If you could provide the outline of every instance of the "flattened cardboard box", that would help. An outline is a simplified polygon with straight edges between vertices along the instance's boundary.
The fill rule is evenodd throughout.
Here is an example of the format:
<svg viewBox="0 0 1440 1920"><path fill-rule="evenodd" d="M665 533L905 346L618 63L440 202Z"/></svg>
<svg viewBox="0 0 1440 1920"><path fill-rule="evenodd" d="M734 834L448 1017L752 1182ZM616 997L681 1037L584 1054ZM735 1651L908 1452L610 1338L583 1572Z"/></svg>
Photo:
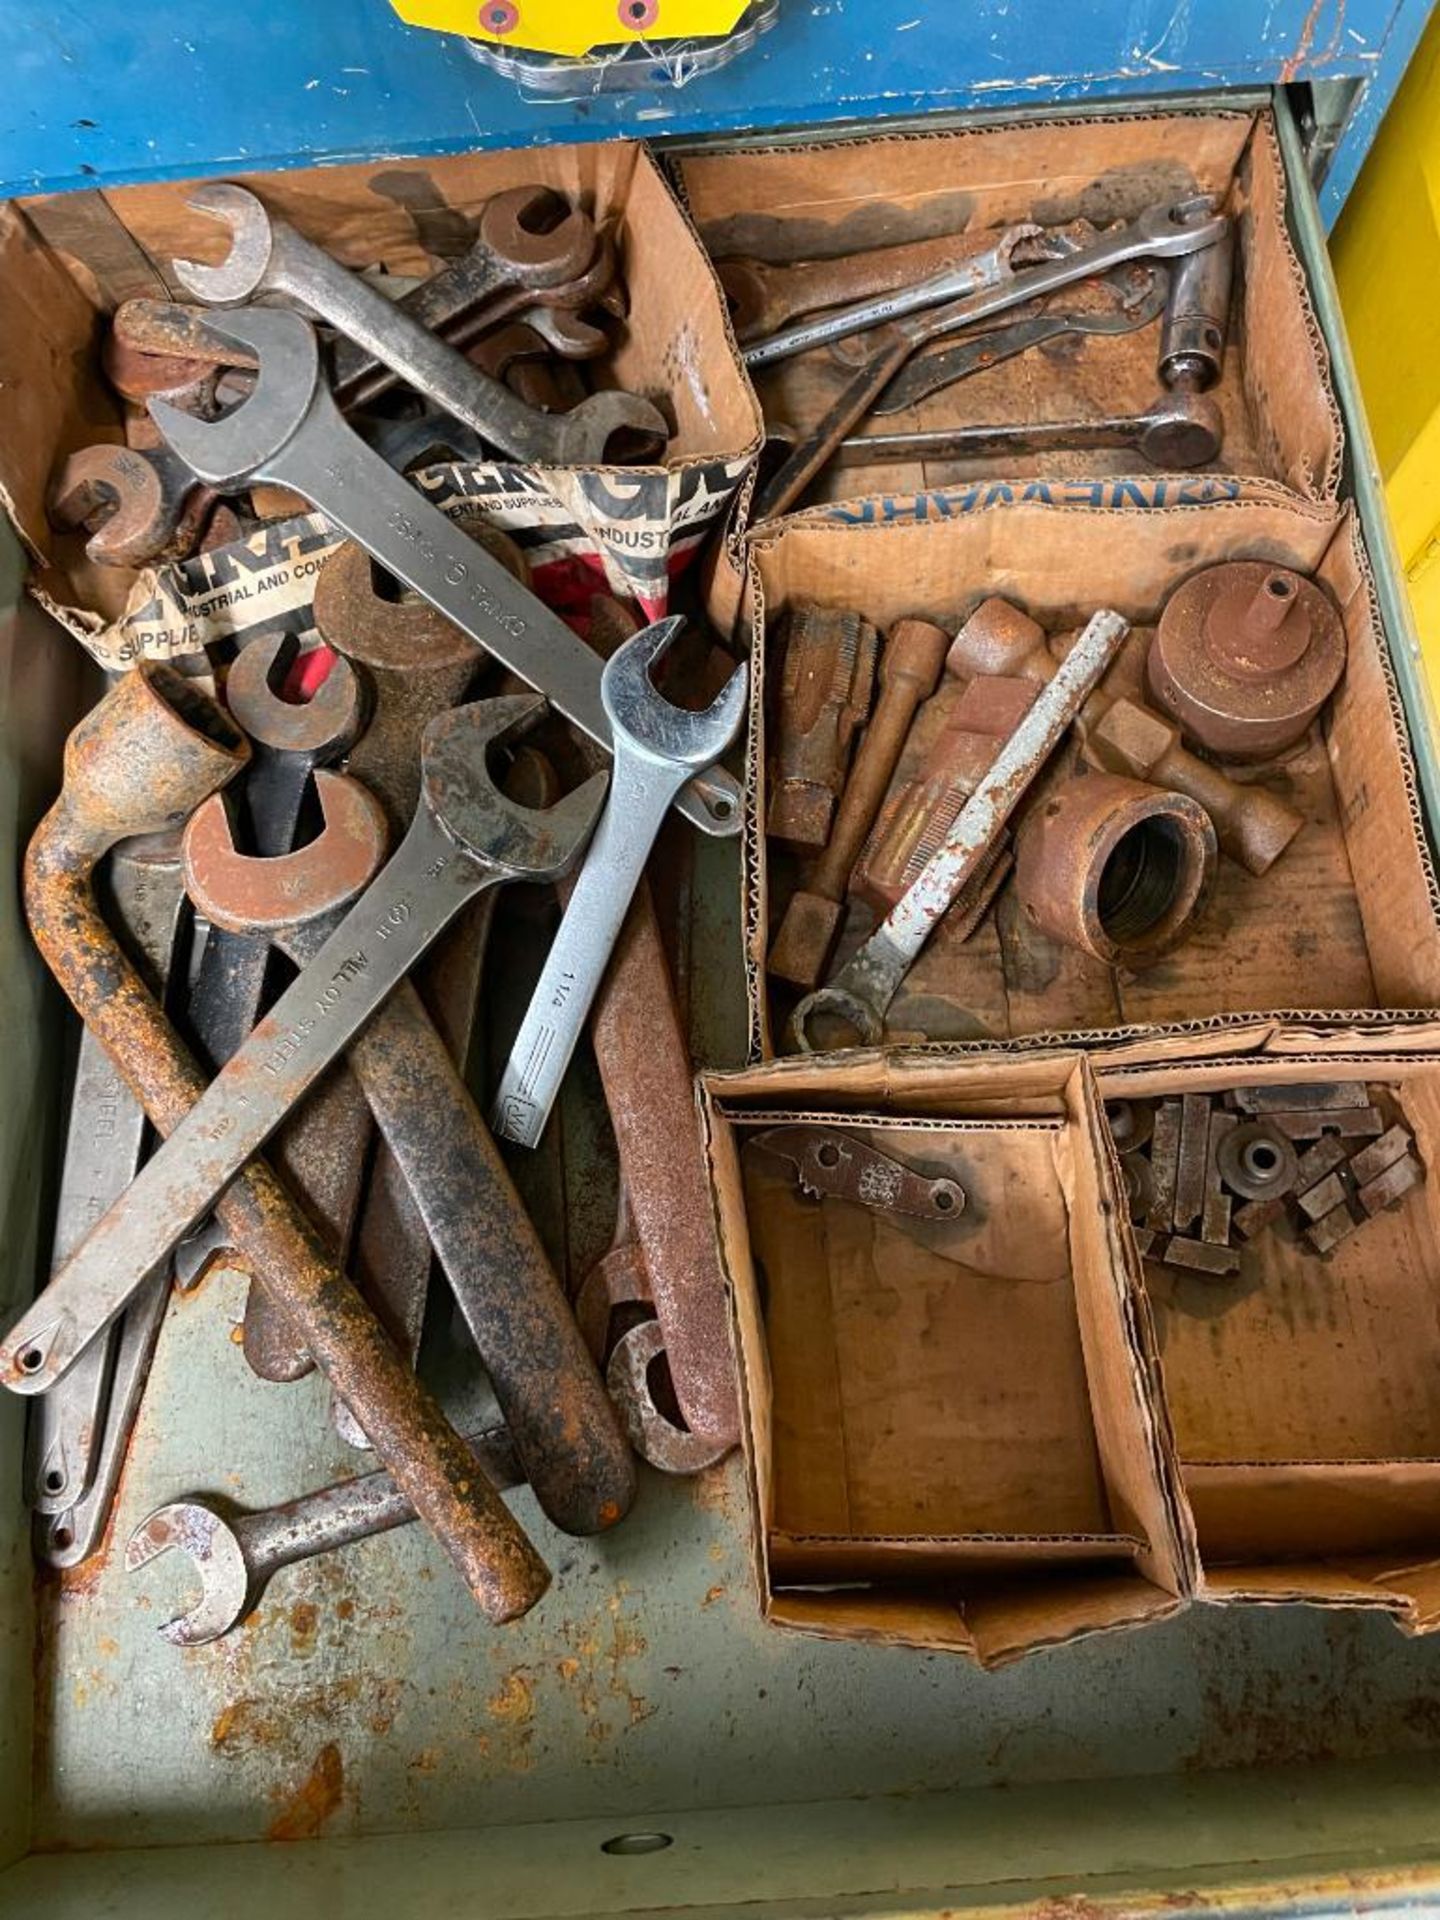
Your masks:
<svg viewBox="0 0 1440 1920"><path fill-rule="evenodd" d="M1198 1596L1215 1602L1292 1603L1388 1609L1408 1634L1440 1629L1440 1161L1440 1025L1405 1033L1370 1033L1359 1050L1350 1035L1258 1028L1236 1036L1218 1059L1198 1036L1143 1042L1092 1057L1101 1099L1170 1097L1244 1085L1359 1080L1384 1091L1413 1133L1426 1177L1393 1208L1370 1219L1322 1260L1285 1229L1270 1229L1245 1246L1238 1277L1209 1282L1137 1258L1133 1240L1124 1235L1126 1257L1143 1282L1158 1340L1158 1387L1179 1470L1184 1524L1197 1546Z"/></svg>
<svg viewBox="0 0 1440 1920"><path fill-rule="evenodd" d="M1101 490L1097 476L1127 476L1114 488L1116 505L1177 498L1241 498L1252 480L1270 480L1306 499L1330 502L1338 497L1342 439L1326 353L1300 262L1285 226L1286 183L1272 116L1267 111L1134 114L717 151L676 158L671 168L712 257L749 256L770 263L837 257L869 248L1032 220L1053 226L1084 219L1098 226L1134 218L1148 205L1211 193L1235 219L1238 243L1229 346L1214 397L1224 418L1224 446L1213 465L1193 478L1146 478L1132 449L829 468L811 498L867 503L859 511L883 517L945 511L945 501L975 493L975 475L1011 484L1037 475L1059 476L1053 497L1064 498L1066 481ZM1157 398L1158 319L1134 332L1059 339L973 374L882 423L898 432L971 424L1063 420L1139 412ZM755 375L768 418L803 430L816 423L854 367L821 349L783 361ZM1056 304L1084 310L1087 295L1072 291Z"/></svg>
<svg viewBox="0 0 1440 1920"><path fill-rule="evenodd" d="M733 1292L759 1589L771 1623L824 1636L954 1650L988 1667L1097 1631L1142 1624L1173 1614L1193 1579L1174 1512L1173 1463L1150 1401L1154 1357L1141 1292L1122 1255L1115 1185L1084 1057L1062 1052L1040 1059L949 1062L897 1054L847 1062L795 1061L703 1078L702 1097L723 1256ZM955 1220L910 1222L837 1199L807 1200L769 1154L744 1145L759 1130L798 1119L847 1128L919 1172L958 1177L968 1201Z"/></svg>
<svg viewBox="0 0 1440 1920"><path fill-rule="evenodd" d="M663 465L538 470L504 462L426 469L422 485L447 511L473 510L517 539L547 599L564 610L586 606L590 592L612 590L653 614L663 610L671 574L692 559L754 459L760 424L752 392L736 359L717 282L687 221L645 150L628 142L240 176L274 210L349 266L423 277L469 246L483 202L506 188L532 183L557 189L601 222L613 217L632 310L613 352L593 365L598 384L628 389L658 401L675 428ZM61 458L82 445L123 439L122 410L97 370L104 315L125 297L176 297L167 276L174 257L219 259L228 247L228 229L186 206L187 182L62 196L0 207L0 496L39 567L36 594L107 666L190 651L245 620L303 614L318 561L337 538L321 517L282 523L247 550L141 574L89 563L81 536L57 534L46 522L45 491ZM233 609L271 582L267 608Z"/></svg>
<svg viewBox="0 0 1440 1920"><path fill-rule="evenodd" d="M1155 967L1126 975L1044 937L1022 917L1008 884L976 933L963 943L937 931L890 1009L889 1036L969 1045L1068 1036L1085 1044L1162 1027L1268 1013L1362 1025L1388 1011L1440 1007L1440 890L1422 826L1414 762L1354 516L1273 492L1265 497L1131 514L1032 502L994 505L947 523L843 524L803 514L755 534L750 546L755 654L750 728L745 911L754 1054L764 1058L781 1044L793 996L765 979L766 948L800 870L788 855L765 845L767 699L787 608L801 601L857 610L882 628L913 614L954 629L990 593L1013 600L1053 633L1079 627L1099 605L1113 606L1136 625L1128 646L1143 648L1171 588L1201 568L1228 559L1266 560L1312 575L1332 594L1344 620L1349 664L1321 724L1265 783L1305 816L1305 827L1261 878L1221 857L1214 894L1194 933ZM853 908L831 972L872 925L867 910ZM938 725L961 686L948 678L925 712ZM1071 740L1050 763L1057 778L1076 749Z"/></svg>

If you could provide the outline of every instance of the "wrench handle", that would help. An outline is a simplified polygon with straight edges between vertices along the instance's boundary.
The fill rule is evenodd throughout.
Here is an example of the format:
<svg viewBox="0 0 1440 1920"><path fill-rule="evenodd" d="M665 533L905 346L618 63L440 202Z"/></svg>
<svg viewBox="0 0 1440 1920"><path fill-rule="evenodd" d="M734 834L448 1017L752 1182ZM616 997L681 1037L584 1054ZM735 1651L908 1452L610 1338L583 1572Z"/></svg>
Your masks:
<svg viewBox="0 0 1440 1920"><path fill-rule="evenodd" d="M388 1472L372 1472L311 1493L276 1508L240 1515L231 1523L251 1577L249 1604L253 1607L270 1576L279 1569L409 1524L418 1517L413 1505ZM500 1424L465 1435L464 1443L497 1493L522 1485L525 1479L506 1428Z"/></svg>
<svg viewBox="0 0 1440 1920"><path fill-rule="evenodd" d="M788 510L802 495L858 421L864 417L916 348L910 334L897 326L876 330L874 355L862 365L842 389L815 428L800 441L760 493L754 510L756 521L773 517Z"/></svg>
<svg viewBox="0 0 1440 1920"><path fill-rule="evenodd" d="M495 659L544 695L554 708L607 750L613 751L611 727L600 696L601 663L597 655L554 613L513 578L504 567L347 429L329 395L320 387L300 428L259 474L297 489L402 582L424 597ZM691 822L709 834L726 837L741 831L743 807L738 782L714 766L691 778L674 803Z"/></svg>
<svg viewBox="0 0 1440 1920"><path fill-rule="evenodd" d="M498 1136L532 1148L538 1144L581 1036L654 842L683 776L650 761L637 766L622 745L614 760L611 790L505 1066L492 1109L492 1124Z"/></svg>

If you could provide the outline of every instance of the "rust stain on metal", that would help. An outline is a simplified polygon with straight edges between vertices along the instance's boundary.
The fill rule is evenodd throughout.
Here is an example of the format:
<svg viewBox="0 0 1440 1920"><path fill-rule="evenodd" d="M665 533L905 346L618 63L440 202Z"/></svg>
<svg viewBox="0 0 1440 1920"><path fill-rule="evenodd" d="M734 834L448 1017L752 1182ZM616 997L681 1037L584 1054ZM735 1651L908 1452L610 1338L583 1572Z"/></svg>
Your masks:
<svg viewBox="0 0 1440 1920"><path fill-rule="evenodd" d="M487 1708L494 1717L512 1725L527 1723L534 1719L535 1701L530 1668L518 1667L507 1674L498 1688L487 1700Z"/></svg>
<svg viewBox="0 0 1440 1920"><path fill-rule="evenodd" d="M320 1749L306 1778L267 1829L266 1839L278 1842L308 1839L316 1836L341 1805L344 1788L344 1771L339 1747L331 1741Z"/></svg>

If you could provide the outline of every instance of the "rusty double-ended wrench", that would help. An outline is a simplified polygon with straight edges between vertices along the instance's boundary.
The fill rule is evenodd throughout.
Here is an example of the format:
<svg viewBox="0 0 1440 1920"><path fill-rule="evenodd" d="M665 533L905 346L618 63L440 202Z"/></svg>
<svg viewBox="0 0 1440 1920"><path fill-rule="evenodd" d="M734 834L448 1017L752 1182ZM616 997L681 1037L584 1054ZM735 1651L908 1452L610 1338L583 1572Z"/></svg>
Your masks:
<svg viewBox="0 0 1440 1920"><path fill-rule="evenodd" d="M171 1133L206 1089L205 1077L96 910L91 878L95 864L119 838L177 827L246 763L247 743L212 699L169 667L141 662L79 723L66 744L63 791L29 842L25 866L25 907L39 951L78 1011L139 1097L158 1132ZM216 1209L241 1250L267 1278L334 1388L353 1407L381 1459L405 1489L491 1619L507 1620L533 1606L548 1585L547 1570L434 1402L401 1362L369 1311L263 1161L256 1161L230 1182ZM45 1290L0 1349L0 1383L27 1394L43 1390L68 1370L94 1337L147 1284L143 1272L127 1282L111 1275L115 1299L98 1302L98 1317L69 1311L66 1289Z"/></svg>
<svg viewBox="0 0 1440 1920"><path fill-rule="evenodd" d="M406 838L381 874L178 1124L119 1202L103 1217L0 1346L0 1381L20 1392L44 1390L117 1315L147 1274L226 1188L330 1063L337 1058L460 908L487 888L510 880L555 881L571 867L589 837L607 782L598 774L550 809L536 813L510 802L488 776L487 751L535 722L544 702L528 696L479 702L439 717L426 730L422 758L422 801Z"/></svg>
<svg viewBox="0 0 1440 1920"><path fill-rule="evenodd" d="M228 224L235 240L227 261L217 267L177 258L174 272L186 290L211 305L241 304L267 292L297 301L394 370L426 396L515 459L549 465L603 464L611 438L622 430L665 442L669 429L655 405L640 396L613 390L593 394L567 414L552 417L532 410L416 319L284 222L273 218L254 194L228 182L198 188L187 204Z"/></svg>
<svg viewBox="0 0 1440 1920"><path fill-rule="evenodd" d="M572 1534L596 1534L620 1520L634 1497L634 1464L562 1290L474 1101L411 983L404 979L348 1048L348 1063L409 1186L481 1355L535 1496L554 1523ZM191 818L184 839L185 880L196 909L214 924L263 933L302 968L320 951L355 895L351 875L378 869L387 843L383 812L359 783L338 773L315 775L325 824L318 838L281 859L256 859L236 851L221 796L208 800Z"/></svg>
<svg viewBox="0 0 1440 1920"><path fill-rule="evenodd" d="M254 393L221 421L203 422L156 401L150 410L166 439L202 478L227 487L261 477L294 488L371 553L390 573L420 594L502 664L545 695L553 707L608 750L613 737L600 693L601 661L577 634L346 428L322 379L315 330L293 310L254 308L226 313L223 328L256 351L260 369ZM712 767L685 785L674 804L696 825L715 836L739 833L742 813L739 784L720 767Z"/></svg>

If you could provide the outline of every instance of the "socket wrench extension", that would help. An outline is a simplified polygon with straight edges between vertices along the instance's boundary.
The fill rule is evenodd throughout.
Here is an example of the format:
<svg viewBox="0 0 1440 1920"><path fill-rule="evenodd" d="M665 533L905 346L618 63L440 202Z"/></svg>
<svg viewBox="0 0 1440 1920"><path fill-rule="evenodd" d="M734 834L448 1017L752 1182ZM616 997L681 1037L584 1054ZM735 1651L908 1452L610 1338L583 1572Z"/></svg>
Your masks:
<svg viewBox="0 0 1440 1920"><path fill-rule="evenodd" d="M324 384L314 328L292 311L260 308L231 311L223 317L224 332L256 350L260 364L255 392L222 421L203 423L159 401L150 412L166 439L200 476L221 476L214 484L231 487L260 477L294 488L371 553L388 571L435 606L497 660L545 695L553 707L608 750L611 731L600 695L601 662L567 625L349 431ZM710 768L690 781L675 804L700 829L723 838L741 831L742 811L739 784L720 768Z"/></svg>
<svg viewBox="0 0 1440 1920"><path fill-rule="evenodd" d="M748 668L738 667L710 707L699 713L677 707L655 688L649 672L685 625L674 617L649 626L631 638L604 664L601 695L613 731L614 761L610 795L505 1068L494 1102L492 1123L498 1136L532 1147L538 1144L598 991L653 844L676 793L695 770L713 762L732 742L745 716Z"/></svg>
<svg viewBox="0 0 1440 1920"><path fill-rule="evenodd" d="M421 803L402 846L324 945L181 1120L120 1201L113 1206L0 1344L0 1382L21 1393L44 1391L119 1313L150 1271L228 1185L466 902L506 880L556 880L574 864L594 824L607 779L599 774L543 813L513 806L489 777L485 752L538 720L544 703L530 695L480 702L440 717L425 730Z"/></svg>

